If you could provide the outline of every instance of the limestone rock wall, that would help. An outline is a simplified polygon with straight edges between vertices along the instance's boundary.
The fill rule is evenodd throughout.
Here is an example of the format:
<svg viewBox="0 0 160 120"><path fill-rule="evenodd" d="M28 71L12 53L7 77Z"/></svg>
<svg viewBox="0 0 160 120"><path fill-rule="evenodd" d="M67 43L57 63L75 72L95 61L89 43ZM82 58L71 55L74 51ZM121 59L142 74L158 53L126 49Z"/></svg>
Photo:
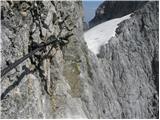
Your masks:
<svg viewBox="0 0 160 120"><path fill-rule="evenodd" d="M117 96L116 100L119 104L121 109L121 118L158 118L159 109L158 111L159 99L158 95L159 91L158 83L159 75L159 59L158 55L159 51L159 31L158 24L159 26L158 13L158 2L150 2L143 8L137 11L132 15L131 14L131 19L125 21L119 24L119 26L116 31L116 37L111 38L108 44L102 47L100 52L99 57L103 65L105 64L104 70L108 78L113 85L116 92L116 96Z"/></svg>
<svg viewBox="0 0 160 120"><path fill-rule="evenodd" d="M158 68L157 66L159 62L158 55L158 31L158 6L157 2L150 2L145 7L134 14L131 19L123 22L117 30L117 36L111 39L109 43L101 48L101 51L98 57L89 51L83 37L83 26L82 15L83 17L82 3L78 1L55 1L9 2L1 2L1 31L2 61L1 65L2 69L28 53L33 49L32 44L35 43L40 43L52 39L51 35L55 35L58 38L68 39L69 43L62 47L63 46L56 47L51 49L51 45L47 47L45 51L38 52L33 56L22 63L6 75L1 80L1 118L158 118L158 88L157 84L158 78Z"/></svg>
<svg viewBox="0 0 160 120"><path fill-rule="evenodd" d="M62 47L52 48L51 44L45 51L36 52L36 54L19 65L11 71L1 79L1 118L41 118L72 117L73 112L72 111L76 112L75 117L81 114L69 107L73 107L70 104L77 106L78 103L74 99L72 104L71 98L72 98L71 94L79 95L78 91L70 90L74 84L73 82L74 76L70 81L65 72L63 77L63 71L65 68L64 64L68 62L64 58L64 52L61 51L68 48ZM6 2L1 0L1 29L2 63L1 65L2 69L8 66L13 63L20 58L27 54L33 49L31 44L45 42L53 35L59 38L64 38L72 42L69 45L78 41L82 35L82 3L78 1L71 2L59 1L19 1L15 2L11 1ZM78 71L78 65L73 63L73 70L75 66ZM78 80L77 73L75 76ZM76 37L76 33L80 35ZM72 36L66 37L72 34Z"/></svg>

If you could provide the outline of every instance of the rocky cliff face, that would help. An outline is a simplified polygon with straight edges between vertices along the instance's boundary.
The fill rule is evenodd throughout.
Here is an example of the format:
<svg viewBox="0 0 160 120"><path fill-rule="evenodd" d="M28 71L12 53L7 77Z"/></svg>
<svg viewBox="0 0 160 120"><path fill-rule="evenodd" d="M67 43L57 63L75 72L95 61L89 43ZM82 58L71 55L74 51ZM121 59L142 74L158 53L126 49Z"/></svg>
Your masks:
<svg viewBox="0 0 160 120"><path fill-rule="evenodd" d="M119 26L116 31L116 37L111 38L110 42L106 45L102 47L99 56L103 64L106 64L103 68L108 78L113 85L115 92L116 96L115 101L117 101L121 107L115 107L117 111L121 112L121 118L158 118L158 105L159 101L158 96L158 80L159 74L158 70L159 60L158 56L159 50L159 45L158 47L159 39L159 31L158 24L159 26L158 17L158 2L151 2L146 4L144 8L135 12L131 17L131 19L125 21L119 24ZM121 108L120 111L116 108Z"/></svg>
<svg viewBox="0 0 160 120"><path fill-rule="evenodd" d="M1 114L1 118L52 118L75 117L83 117L86 115L82 112L81 105L81 101L79 100L80 92L79 68L80 66L78 62L80 58L80 54L75 53L80 49L82 38L82 2L76 2L44 1L40 1L24 2L26 1L13 2L7 1L9 2L1 2L1 26L2 30L1 32L2 40L1 44L2 48L2 69L28 53L32 50L32 43L38 43L45 42L54 35L58 38L60 37L65 38L70 35L73 34L73 35L67 38L71 42L63 48L60 47L52 48L51 49L52 45L48 46L45 51L38 52L33 56L29 59L22 63L2 78L1 83L1 107L2 105Z"/></svg>
<svg viewBox="0 0 160 120"><path fill-rule="evenodd" d="M126 21L122 22L117 30L117 36L111 39L109 43L101 48L101 51L98 57L89 51L83 39L82 4L81 2L72 2L66 1L60 2L52 1L32 2L1 2L1 35L2 39L1 43L2 49L2 63L1 65L2 69L19 58L27 54L32 47L29 47L35 42L40 43L45 42L53 35L67 39L69 43L62 47L63 46L56 47L52 49L49 45L45 51L41 51L24 62L11 71L1 79L1 118L158 118L158 86L156 86L158 81L158 65L159 61L158 56L158 52L159 48L158 41L158 2L150 2L142 9L133 14L131 19ZM71 34L73 34L71 37L65 37Z"/></svg>
<svg viewBox="0 0 160 120"><path fill-rule="evenodd" d="M109 19L119 18L131 13L132 12L133 12L138 9L140 9L143 5L147 3L147 1L105 1L97 8L95 16L89 23L89 26L90 28L95 26L96 25L106 21L111 20Z"/></svg>

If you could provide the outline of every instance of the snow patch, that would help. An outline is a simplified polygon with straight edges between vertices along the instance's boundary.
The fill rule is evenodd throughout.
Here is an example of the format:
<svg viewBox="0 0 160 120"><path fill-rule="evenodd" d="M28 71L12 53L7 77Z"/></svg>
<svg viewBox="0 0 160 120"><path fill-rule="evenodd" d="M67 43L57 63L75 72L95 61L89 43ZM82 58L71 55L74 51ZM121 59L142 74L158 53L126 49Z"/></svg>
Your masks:
<svg viewBox="0 0 160 120"><path fill-rule="evenodd" d="M100 24L85 32L84 35L85 40L87 43L88 47L93 53L98 54L99 52L100 47L105 44L109 42L107 41L113 36L115 36L115 31L118 26L119 23L127 19L129 19L131 14L130 14L128 15L127 15L123 17L110 20Z"/></svg>

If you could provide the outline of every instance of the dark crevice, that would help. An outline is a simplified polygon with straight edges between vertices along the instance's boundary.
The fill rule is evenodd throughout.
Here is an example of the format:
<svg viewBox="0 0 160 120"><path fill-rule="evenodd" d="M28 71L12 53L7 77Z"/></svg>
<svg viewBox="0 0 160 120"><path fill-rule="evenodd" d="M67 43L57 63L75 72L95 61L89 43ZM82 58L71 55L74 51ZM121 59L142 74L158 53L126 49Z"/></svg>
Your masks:
<svg viewBox="0 0 160 120"><path fill-rule="evenodd" d="M145 24L142 16L141 21L141 25L140 32L142 32L143 31L145 27Z"/></svg>
<svg viewBox="0 0 160 120"><path fill-rule="evenodd" d="M159 61L157 60L156 59L155 55L152 61L152 67L154 79L155 87L156 85L157 92L159 92Z"/></svg>

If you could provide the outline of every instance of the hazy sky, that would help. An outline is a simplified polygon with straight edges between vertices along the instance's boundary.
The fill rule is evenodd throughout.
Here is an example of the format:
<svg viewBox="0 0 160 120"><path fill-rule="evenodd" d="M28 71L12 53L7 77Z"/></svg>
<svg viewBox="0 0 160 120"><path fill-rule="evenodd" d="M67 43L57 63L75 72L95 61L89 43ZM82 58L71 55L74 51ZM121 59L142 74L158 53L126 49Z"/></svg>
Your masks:
<svg viewBox="0 0 160 120"><path fill-rule="evenodd" d="M85 21L88 22L95 16L95 12L97 8L103 1L101 0L94 1L90 0L86 1L83 1L83 5L84 11Z"/></svg>

